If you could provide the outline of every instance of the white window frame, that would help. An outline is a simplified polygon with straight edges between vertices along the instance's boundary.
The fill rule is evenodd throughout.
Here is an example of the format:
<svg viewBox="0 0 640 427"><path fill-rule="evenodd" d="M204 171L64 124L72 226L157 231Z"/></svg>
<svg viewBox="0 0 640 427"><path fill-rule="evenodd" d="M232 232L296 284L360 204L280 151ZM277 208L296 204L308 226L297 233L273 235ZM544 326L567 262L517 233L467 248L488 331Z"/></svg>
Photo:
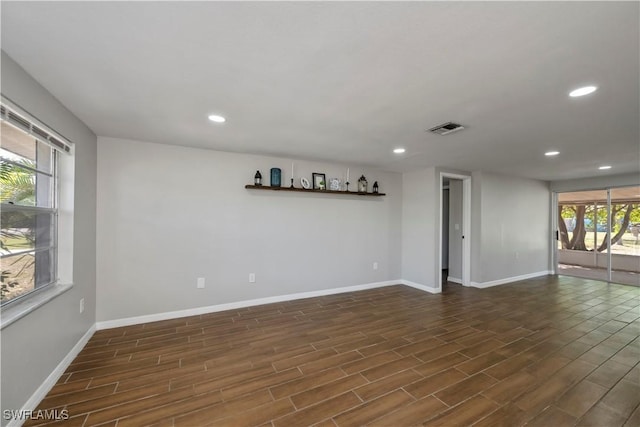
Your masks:
<svg viewBox="0 0 640 427"><path fill-rule="evenodd" d="M0 108L0 119L30 135L40 142L52 148L56 152L52 170L54 191L53 207L55 214L53 242L54 248L54 280L49 284L40 286L29 292L4 303L0 309L0 329L3 329L68 290L72 288L73 254L73 194L74 172L73 143L53 130L7 98L2 96ZM25 209L48 210L52 208L43 208L25 207ZM22 209L15 204L11 209Z"/></svg>

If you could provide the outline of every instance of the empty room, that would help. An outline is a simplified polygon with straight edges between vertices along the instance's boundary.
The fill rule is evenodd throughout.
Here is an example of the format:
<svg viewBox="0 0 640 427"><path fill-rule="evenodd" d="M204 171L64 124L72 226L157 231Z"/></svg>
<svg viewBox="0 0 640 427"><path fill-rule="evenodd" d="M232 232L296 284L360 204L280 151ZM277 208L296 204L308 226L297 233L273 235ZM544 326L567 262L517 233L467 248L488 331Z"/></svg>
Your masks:
<svg viewBox="0 0 640 427"><path fill-rule="evenodd" d="M0 160L0 262L1 426L388 426L640 426L640 2L152 2L1 1Z"/></svg>

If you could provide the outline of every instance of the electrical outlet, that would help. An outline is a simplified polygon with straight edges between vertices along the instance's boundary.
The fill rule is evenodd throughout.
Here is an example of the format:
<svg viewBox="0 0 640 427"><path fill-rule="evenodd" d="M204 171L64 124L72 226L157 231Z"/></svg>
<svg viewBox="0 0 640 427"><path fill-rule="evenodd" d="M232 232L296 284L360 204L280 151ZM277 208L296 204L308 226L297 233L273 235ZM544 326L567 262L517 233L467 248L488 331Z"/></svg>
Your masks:
<svg viewBox="0 0 640 427"><path fill-rule="evenodd" d="M79 312L81 315L84 311L84 298L81 298L79 304Z"/></svg>
<svg viewBox="0 0 640 427"><path fill-rule="evenodd" d="M377 270L378 268L378 262L374 262L373 265L373 270Z"/></svg>
<svg viewBox="0 0 640 427"><path fill-rule="evenodd" d="M198 289L202 289L205 288L205 278L201 277L202 278L197 278L197 287Z"/></svg>
<svg viewBox="0 0 640 427"><path fill-rule="evenodd" d="M255 273L250 273L249 276L249 283L255 283L256 281Z"/></svg>

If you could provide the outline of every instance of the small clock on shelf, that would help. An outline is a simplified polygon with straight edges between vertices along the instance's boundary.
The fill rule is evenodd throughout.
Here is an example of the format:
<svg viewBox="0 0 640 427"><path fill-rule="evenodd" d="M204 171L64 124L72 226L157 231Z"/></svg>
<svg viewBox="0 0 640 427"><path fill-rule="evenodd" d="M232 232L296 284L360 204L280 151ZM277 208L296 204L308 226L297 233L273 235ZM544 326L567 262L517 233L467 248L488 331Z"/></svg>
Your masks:
<svg viewBox="0 0 640 427"><path fill-rule="evenodd" d="M333 191L340 191L341 189L341 180L337 178L331 178L329 181L329 189Z"/></svg>

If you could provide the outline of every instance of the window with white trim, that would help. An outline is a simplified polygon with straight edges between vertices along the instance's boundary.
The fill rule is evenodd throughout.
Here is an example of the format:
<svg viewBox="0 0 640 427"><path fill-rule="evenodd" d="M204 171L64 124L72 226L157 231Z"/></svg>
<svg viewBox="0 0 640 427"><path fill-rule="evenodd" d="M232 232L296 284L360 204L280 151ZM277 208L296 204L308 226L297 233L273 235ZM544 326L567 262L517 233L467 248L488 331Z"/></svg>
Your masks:
<svg viewBox="0 0 640 427"><path fill-rule="evenodd" d="M4 98L0 110L0 210L1 224L0 253L1 305L3 306L56 283L58 275L57 261L58 255L58 157L71 149L70 144L22 110L5 102Z"/></svg>

